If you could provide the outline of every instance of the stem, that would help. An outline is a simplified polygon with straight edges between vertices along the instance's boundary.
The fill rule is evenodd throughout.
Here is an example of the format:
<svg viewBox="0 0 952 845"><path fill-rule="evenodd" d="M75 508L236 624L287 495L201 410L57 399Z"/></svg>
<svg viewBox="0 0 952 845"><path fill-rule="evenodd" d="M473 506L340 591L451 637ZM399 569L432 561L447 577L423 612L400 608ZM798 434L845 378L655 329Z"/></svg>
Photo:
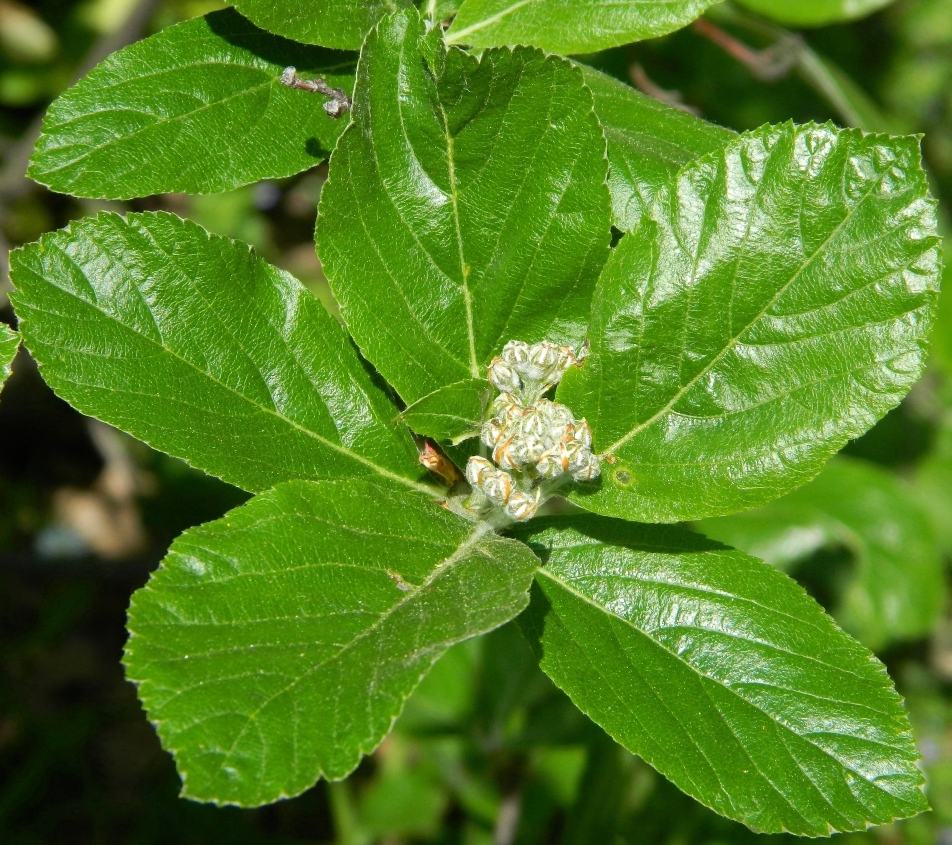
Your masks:
<svg viewBox="0 0 952 845"><path fill-rule="evenodd" d="M886 132L891 130L890 124L870 97L835 64L814 51L803 38L784 28L753 15L749 15L725 4L709 11L708 16L695 22L694 29L747 68L755 77L764 81L775 81L790 71L795 69L806 84L821 97L844 124L870 131ZM730 35L710 20L711 16L720 22L740 27L757 37L773 41L771 45L761 50L756 50Z"/></svg>
<svg viewBox="0 0 952 845"><path fill-rule="evenodd" d="M696 32L718 46L734 59L745 66L755 77L763 81L775 81L787 75L797 64L804 45L802 39L795 34L784 31L771 46L757 50L735 38L706 19L702 18L694 22L693 27Z"/></svg>
<svg viewBox="0 0 952 845"><path fill-rule="evenodd" d="M280 78L282 84L293 89L305 91L309 93L317 93L329 98L323 105L325 112L332 118L336 119L352 109L352 101L347 92L340 88L331 87L323 78L319 78L311 80L298 77L294 67L286 67Z"/></svg>

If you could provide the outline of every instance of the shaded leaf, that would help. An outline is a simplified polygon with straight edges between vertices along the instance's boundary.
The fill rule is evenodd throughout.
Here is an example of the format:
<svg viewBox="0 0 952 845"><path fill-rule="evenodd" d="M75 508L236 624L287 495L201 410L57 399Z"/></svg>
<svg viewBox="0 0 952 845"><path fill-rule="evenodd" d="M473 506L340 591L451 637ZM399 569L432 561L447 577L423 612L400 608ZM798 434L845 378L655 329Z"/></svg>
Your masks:
<svg viewBox="0 0 952 845"><path fill-rule="evenodd" d="M836 451L897 404L920 375L938 287L938 254L933 201L929 198L916 139L869 136L858 131L789 125L759 129L727 146L724 151L685 166L669 189L658 193L649 219L621 240L598 282L590 327L592 354L584 368L566 374L558 398L591 423L597 452L605 459L600 483L572 493L573 500L588 509L633 520L668 522L724 514L762 504L809 480Z"/></svg>
<svg viewBox="0 0 952 845"><path fill-rule="evenodd" d="M585 337L591 291L608 252L610 216L603 137L577 66L532 49L486 51L479 60L458 49L445 50L437 28L428 33L414 11L388 17L367 39L358 69L353 121L338 143L322 193L317 231L318 251L346 321L361 349L408 403L463 379L484 377L487 362L511 339L578 343Z"/></svg>
<svg viewBox="0 0 952 845"><path fill-rule="evenodd" d="M393 404L371 380L341 327L295 278L259 259L247 245L208 233L195 224L165 213L88 217L11 254L13 298L25 342L52 389L83 413L98 417L165 451L247 490L261 491L282 480L385 475L420 489L416 449Z"/></svg>
<svg viewBox="0 0 952 845"><path fill-rule="evenodd" d="M303 46L266 34L229 9L179 24L115 53L54 102L44 120L42 134L32 155L29 176L54 190L79 196L122 199L166 192L206 193L224 191L262 179L289 176L315 165L328 155L347 120L332 120L323 110L321 97L288 88L279 82L283 68L293 64L303 77L322 76L333 86L352 88L354 59L345 54Z"/></svg>
<svg viewBox="0 0 952 845"><path fill-rule="evenodd" d="M877 649L891 641L926 635L936 623L944 605L943 565L929 520L909 488L897 477L862 461L840 458L831 462L818 477L805 486L760 509L701 522L697 527L704 533L781 568L807 558L823 547L842 545L851 552L858 566L855 575L846 586L834 615L844 627L871 648Z"/></svg>
<svg viewBox="0 0 952 845"><path fill-rule="evenodd" d="M443 441L458 441L479 433L490 400L495 391L485 379L471 379L455 383L440 389L409 406L400 416L415 433Z"/></svg>
<svg viewBox="0 0 952 845"><path fill-rule="evenodd" d="M487 526L467 523L439 508L435 503L392 482L347 481L335 482L287 482L216 521L190 530L176 540L162 566L132 599L125 659L129 678L138 684L140 697L166 748L174 754L186 796L199 800L252 806L299 794L320 778L343 778L383 740L416 684L450 645L501 625L524 609L536 559L524 545L487 533Z"/></svg>
<svg viewBox="0 0 952 845"><path fill-rule="evenodd" d="M737 0L740 4L751 10L784 24L796 26L820 26L863 17L894 2L894 0L797 0L793 3L788 0Z"/></svg>
<svg viewBox="0 0 952 845"><path fill-rule="evenodd" d="M609 186L612 200L614 225L622 231L631 231L652 204L656 191L668 184L682 166L705 154L717 151L737 137L735 133L646 96L625 83L592 68L581 66L585 82L593 94L596 114L603 128L608 146L609 164Z"/></svg>
<svg viewBox="0 0 952 845"><path fill-rule="evenodd" d="M490 47L514 44L526 44L563 54L592 52L669 33L688 24L719 0L465 0L447 34L447 41L477 47Z"/></svg>
<svg viewBox="0 0 952 845"><path fill-rule="evenodd" d="M5 323L0 323L0 388L9 376L11 371L11 366L19 347L20 338L17 332L13 331Z"/></svg>
<svg viewBox="0 0 952 845"><path fill-rule="evenodd" d="M912 815L926 808L916 751L902 705L882 665L866 649L843 632L795 582L768 565L684 530L583 516L566 521L540 521L519 532L546 562L537 575L531 606L519 621L539 655L542 667L597 724L703 804L758 831L820 836Z"/></svg>

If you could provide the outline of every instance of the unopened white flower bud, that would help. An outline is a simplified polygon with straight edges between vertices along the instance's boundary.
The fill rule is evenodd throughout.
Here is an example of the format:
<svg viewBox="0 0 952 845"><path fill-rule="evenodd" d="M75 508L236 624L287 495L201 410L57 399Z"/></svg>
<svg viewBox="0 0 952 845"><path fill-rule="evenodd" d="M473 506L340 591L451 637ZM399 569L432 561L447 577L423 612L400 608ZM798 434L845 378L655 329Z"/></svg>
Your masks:
<svg viewBox="0 0 952 845"><path fill-rule="evenodd" d="M503 506L509 502L514 492L518 492L515 487L512 477L506 471L496 470L494 474L487 476L480 489L494 505Z"/></svg>
<svg viewBox="0 0 952 845"><path fill-rule="evenodd" d="M469 457L466 467L465 472L466 479L471 486L475 488L481 487L485 478L489 475L498 471L496 467L487 459L477 456Z"/></svg>
<svg viewBox="0 0 952 845"><path fill-rule="evenodd" d="M570 409L565 405L545 399L541 399L535 406L538 411L545 419L548 427L553 429L564 430L564 427L570 423L574 422L574 417Z"/></svg>
<svg viewBox="0 0 952 845"><path fill-rule="evenodd" d="M482 428L481 433L482 442L490 448L495 448L498 443L505 437L506 428L503 422L497 418L493 418L485 423Z"/></svg>
<svg viewBox="0 0 952 845"><path fill-rule="evenodd" d="M500 467L506 470L516 470L522 467L521 457L519 453L520 445L515 436L510 436L498 443L493 452L493 461Z"/></svg>
<svg viewBox="0 0 952 845"><path fill-rule="evenodd" d="M600 462L597 456L586 450L584 453L584 461L573 473L573 479L580 482L593 480L600 475Z"/></svg>
<svg viewBox="0 0 952 845"><path fill-rule="evenodd" d="M488 379L498 390L509 393L518 394L521 390L521 381L515 369L497 356L493 359L488 368L487 373Z"/></svg>
<svg viewBox="0 0 952 845"><path fill-rule="evenodd" d="M490 407L490 411L494 417L498 418L504 423L514 414L521 410L522 406L516 397L512 394L507 392L503 392L495 399Z"/></svg>
<svg viewBox="0 0 952 845"><path fill-rule="evenodd" d="M525 521L532 518L537 513L540 502L540 491L537 487L532 493L526 493L520 490L513 491L505 508L505 514L512 519L518 521Z"/></svg>
<svg viewBox="0 0 952 845"><path fill-rule="evenodd" d="M589 425L585 419L583 419L575 422L575 438L581 443L583 447L590 450L593 443L591 430Z"/></svg>
<svg viewBox="0 0 952 845"><path fill-rule="evenodd" d="M533 435L525 435L520 440L517 456L521 466L525 466L537 463L541 457L549 449L549 444L541 437Z"/></svg>
<svg viewBox="0 0 952 845"><path fill-rule="evenodd" d="M522 435L527 436L540 437L548 433L550 426L548 420L536 407L532 407L525 410L519 422L519 428Z"/></svg>
<svg viewBox="0 0 952 845"><path fill-rule="evenodd" d="M559 477L568 471L569 461L568 455L560 448L556 448L547 451L540 457L536 465L536 469L540 476L548 479Z"/></svg>
<svg viewBox="0 0 952 845"><path fill-rule="evenodd" d="M530 348L528 344L522 341L514 341L507 342L502 351L500 356L502 360L518 371L529 361L530 352Z"/></svg>

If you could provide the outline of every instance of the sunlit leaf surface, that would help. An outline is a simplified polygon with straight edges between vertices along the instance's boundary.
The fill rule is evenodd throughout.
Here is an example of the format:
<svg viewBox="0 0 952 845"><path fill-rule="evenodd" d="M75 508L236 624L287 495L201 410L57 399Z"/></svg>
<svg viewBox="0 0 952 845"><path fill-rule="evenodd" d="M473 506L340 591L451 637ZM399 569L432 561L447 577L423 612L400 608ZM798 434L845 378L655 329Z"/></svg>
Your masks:
<svg viewBox="0 0 952 845"><path fill-rule="evenodd" d="M788 125L760 129L685 167L656 198L648 220L618 243L595 291L590 330L592 354L583 369L570 372L559 387L559 399L590 422L604 469L600 481L571 495L584 508L633 520L667 522L724 514L765 503L811 478L846 441L861 434L900 400L921 374L937 294L939 261L933 203L929 197L916 139L865 135L857 130Z"/></svg>
<svg viewBox="0 0 952 845"><path fill-rule="evenodd" d="M636 525L590 515L563 521L539 522L520 532L546 563L537 576L531 607L519 620L547 672L583 711L615 738L705 805L762 833L783 831L817 837L912 815L926 808L916 750L902 704L883 667L871 653L841 630L796 583L769 565L678 528Z"/></svg>
<svg viewBox="0 0 952 845"><path fill-rule="evenodd" d="M385 737L416 684L449 646L503 624L525 608L536 560L527 547L449 514L432 501L393 482L341 481L283 483L215 522L189 530L174 543L162 566L132 599L125 659L128 677L139 685L139 695L165 746L175 756L185 795L199 800L253 806L301 793L320 777L343 778Z"/></svg>
<svg viewBox="0 0 952 845"><path fill-rule="evenodd" d="M13 299L26 344L51 388L85 414L98 417L165 451L249 491L265 490L280 480L373 476L399 478L412 488L420 474L416 449L392 402L370 378L341 327L295 278L259 259L247 245L210 234L195 224L165 213L122 216L110 214L84 219L12 254Z"/></svg>
<svg viewBox="0 0 952 845"><path fill-rule="evenodd" d="M509 339L579 343L586 335L591 292L608 252L611 219L604 140L579 69L562 59L527 48L486 51L479 60L455 47L446 52L436 28L427 34L415 11L390 16L369 36L359 64L352 124L338 142L322 194L317 231L318 251L348 327L365 354L408 403L452 383L485 376L485 366Z"/></svg>
<svg viewBox="0 0 952 845"><path fill-rule="evenodd" d="M233 11L227 10L179 24L115 53L51 105L31 160L29 176L56 191L87 197L118 199L170 192L203 193L223 191L263 179L288 176L316 165L329 154L347 119L332 120L322 109L323 97L287 88L279 81L285 66L295 66L302 77L323 76L329 84L349 90L353 86L354 57L293 43L259 30Z"/></svg>

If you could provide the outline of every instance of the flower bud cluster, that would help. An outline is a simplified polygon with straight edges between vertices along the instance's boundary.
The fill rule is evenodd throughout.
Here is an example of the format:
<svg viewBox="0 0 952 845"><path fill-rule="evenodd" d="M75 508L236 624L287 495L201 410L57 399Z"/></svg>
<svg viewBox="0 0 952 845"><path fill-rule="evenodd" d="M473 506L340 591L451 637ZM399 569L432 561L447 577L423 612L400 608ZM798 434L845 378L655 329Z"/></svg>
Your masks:
<svg viewBox="0 0 952 845"><path fill-rule="evenodd" d="M520 489L511 474L498 468L485 458L474 456L469 459L466 469L466 478L473 488L484 496L492 505L502 507L507 516L516 521L527 521L536 514L540 505L541 491L538 487L529 492Z"/></svg>
<svg viewBox="0 0 952 845"><path fill-rule="evenodd" d="M482 427L482 441L492 449L493 461L504 470L525 471L531 467L538 477L552 479L570 472L576 481L587 481L596 478L600 471L598 458L592 453L592 437L590 427L584 419L577 421L567 406L543 398L528 407L520 405L512 394L503 393L497 398L492 407L495 416Z"/></svg>
<svg viewBox="0 0 952 845"><path fill-rule="evenodd" d="M526 405L530 405L547 390L559 382L568 368L580 362L585 353L577 355L571 347L543 341L531 345L521 341L509 341L500 354L491 361L487 373L489 381L502 392L516 396Z"/></svg>
<svg viewBox="0 0 952 845"><path fill-rule="evenodd" d="M493 359L488 370L489 381L502 392L491 405L492 418L484 424L481 434L483 443L492 450L492 462L482 457L471 457L465 471L467 479L482 500L504 509L507 516L516 521L525 521L536 514L541 498L539 483L568 475L578 482L592 480L600 474L599 459L592 453L592 433L586 420L576 420L568 407L541 397L544 392L560 381L566 370L583 358L568 347L542 342L531 345L513 340L505 346L500 356Z"/></svg>

